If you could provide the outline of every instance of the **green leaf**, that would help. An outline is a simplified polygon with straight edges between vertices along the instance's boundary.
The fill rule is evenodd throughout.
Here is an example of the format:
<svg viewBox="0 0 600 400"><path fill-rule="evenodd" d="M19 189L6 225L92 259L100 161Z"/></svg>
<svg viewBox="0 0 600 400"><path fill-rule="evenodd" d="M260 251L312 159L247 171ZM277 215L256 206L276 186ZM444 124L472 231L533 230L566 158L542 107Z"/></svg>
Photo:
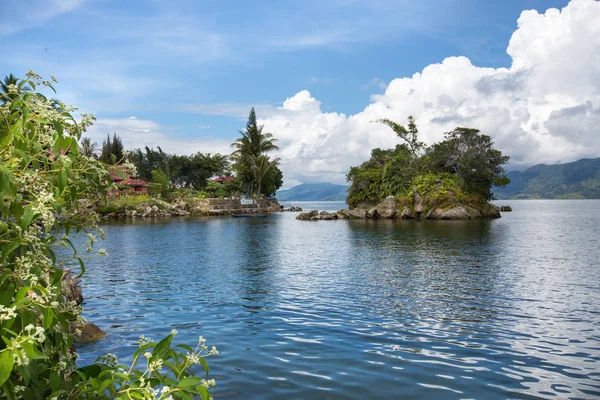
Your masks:
<svg viewBox="0 0 600 400"><path fill-rule="evenodd" d="M198 392L203 400L208 400L210 399L210 395L207 389L202 386L198 386L197 389Z"/></svg>
<svg viewBox="0 0 600 400"><path fill-rule="evenodd" d="M202 382L202 379L197 377L187 377L183 379L179 382L179 387L186 388L192 387L196 386Z"/></svg>
<svg viewBox="0 0 600 400"><path fill-rule="evenodd" d="M183 344L179 344L175 346L183 349L191 353L194 353L194 351L190 346Z"/></svg>
<svg viewBox="0 0 600 400"><path fill-rule="evenodd" d="M24 286L19 290L15 296L15 305L17 305L21 303L24 299L27 293L30 289L30 287L28 286Z"/></svg>
<svg viewBox="0 0 600 400"><path fill-rule="evenodd" d="M27 341L22 341L21 344L21 346L24 350L26 354L29 359L33 358L33 357L35 353L34 348L32 343Z"/></svg>
<svg viewBox="0 0 600 400"><path fill-rule="evenodd" d="M77 257L77 259L80 265L81 270L78 276L76 277L78 278L84 275L86 269L83 261L80 257Z"/></svg>
<svg viewBox="0 0 600 400"><path fill-rule="evenodd" d="M193 400L192 396L188 393L184 391L182 391L179 393L181 397L185 400Z"/></svg>
<svg viewBox="0 0 600 400"><path fill-rule="evenodd" d="M4 286L0 287L0 305L7 306L11 301L14 294L14 291L15 287L13 283L9 282Z"/></svg>
<svg viewBox="0 0 600 400"><path fill-rule="evenodd" d="M0 203L6 199L11 200L15 198L17 190L12 173L5 165L0 165Z"/></svg>
<svg viewBox="0 0 600 400"><path fill-rule="evenodd" d="M208 373L209 375L209 368L208 364L204 358L203 357L199 357L199 360L204 369L207 375Z"/></svg>
<svg viewBox="0 0 600 400"><path fill-rule="evenodd" d="M43 312L44 318L44 329L48 330L47 329L51 326L53 320L54 314L54 312L52 308L48 307L49 308L44 308Z"/></svg>
<svg viewBox="0 0 600 400"><path fill-rule="evenodd" d="M50 386L53 391L57 391L59 389L61 381L61 379L57 372L56 371L52 371L50 374L49 380Z"/></svg>
<svg viewBox="0 0 600 400"><path fill-rule="evenodd" d="M23 379L24 386L30 385L29 384L29 382L31 378L31 371L29 367L27 366L20 366L17 371L18 375Z"/></svg>
<svg viewBox="0 0 600 400"><path fill-rule="evenodd" d="M22 230L26 230L29 226L34 218L35 214L33 210L33 204L29 204L24 210L22 217L20 227L21 225Z"/></svg>
<svg viewBox="0 0 600 400"><path fill-rule="evenodd" d="M53 124L55 129L59 135L60 136L62 137L63 135L63 126L61 122L59 121L54 121Z"/></svg>
<svg viewBox="0 0 600 400"><path fill-rule="evenodd" d="M85 375L86 379L89 379L97 377L102 371L102 369L100 365L96 364L91 364L93 365L86 366L79 369L77 370L84 375Z"/></svg>
<svg viewBox="0 0 600 400"><path fill-rule="evenodd" d="M61 169L61 170L58 175L58 185L59 195L62 194L67 184L67 177L66 173L64 169Z"/></svg>
<svg viewBox="0 0 600 400"><path fill-rule="evenodd" d="M116 168L115 170L118 175L124 180L128 179L127 178L127 177L124 171L119 168Z"/></svg>
<svg viewBox="0 0 600 400"><path fill-rule="evenodd" d="M101 396L105 389L112 385L113 382L112 379L107 379L102 382L97 391L97 393L100 397Z"/></svg>
<svg viewBox="0 0 600 400"><path fill-rule="evenodd" d="M12 352L8 350L3 350L5 351L0 352L0 387L4 384L11 375L14 364L14 360Z"/></svg>
<svg viewBox="0 0 600 400"><path fill-rule="evenodd" d="M112 164L116 164L116 155L111 153L110 157L111 161Z"/></svg>
<svg viewBox="0 0 600 400"><path fill-rule="evenodd" d="M11 130L9 130L4 133L5 134L0 135L0 149L9 145L13 137L13 134Z"/></svg>
<svg viewBox="0 0 600 400"><path fill-rule="evenodd" d="M152 357L155 359L164 359L165 357L168 353L170 349L172 338L173 336L169 334L168 336L161 340L155 348L152 353Z"/></svg>

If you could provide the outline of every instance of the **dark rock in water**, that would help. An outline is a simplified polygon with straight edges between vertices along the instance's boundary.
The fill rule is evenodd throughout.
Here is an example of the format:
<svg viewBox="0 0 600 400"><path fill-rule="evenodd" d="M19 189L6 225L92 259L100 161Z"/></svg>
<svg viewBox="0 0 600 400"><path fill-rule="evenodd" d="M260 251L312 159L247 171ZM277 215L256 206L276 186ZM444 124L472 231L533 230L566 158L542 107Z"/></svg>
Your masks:
<svg viewBox="0 0 600 400"><path fill-rule="evenodd" d="M369 209L366 214L366 218L373 219L377 219L378 217L378 212L377 207L373 207Z"/></svg>
<svg viewBox="0 0 600 400"><path fill-rule="evenodd" d="M477 208L466 205L456 205L446 208L437 207L428 211L424 217L431 220L463 220L486 219L500 218L500 214L496 207L490 204L486 204Z"/></svg>
<svg viewBox="0 0 600 400"><path fill-rule="evenodd" d="M70 324L70 330L74 335L74 339L75 343L80 344L92 343L102 338L107 334L95 325L90 323L83 324ZM64 270L62 280L63 290L68 302L74 302L80 307L83 303L82 287L80 285L81 279L77 277L74 277L70 268Z"/></svg>
<svg viewBox="0 0 600 400"><path fill-rule="evenodd" d="M102 331L99 327L94 324L90 323L85 323L87 324L73 326L74 336L74 342L77 344L86 344L95 342L105 337L107 332Z"/></svg>
<svg viewBox="0 0 600 400"><path fill-rule="evenodd" d="M395 200L393 196L389 196L376 207L377 218L390 219L395 218L396 210L396 205Z"/></svg>
<svg viewBox="0 0 600 400"><path fill-rule="evenodd" d="M307 212L303 212L301 213L297 216L296 217L297 220L310 220L314 217L317 217L319 214L318 210L314 210Z"/></svg>
<svg viewBox="0 0 600 400"><path fill-rule="evenodd" d="M81 279L77 277L74 277L70 268L67 268L63 273L62 281L63 289L68 301L74 301L77 305L81 306L83 303L82 287L78 285L81 283Z"/></svg>
<svg viewBox="0 0 600 400"><path fill-rule="evenodd" d="M367 211L361 208L354 208L356 209L347 210L346 213L349 219L366 219L367 217Z"/></svg>
<svg viewBox="0 0 600 400"><path fill-rule="evenodd" d="M408 207L406 206L401 210L397 211L396 216L396 218L400 218L405 220L418 218L417 214L412 210Z"/></svg>
<svg viewBox="0 0 600 400"><path fill-rule="evenodd" d="M504 205L506 206L499 206L497 207L498 211L503 212L512 212L512 208L510 206Z"/></svg>
<svg viewBox="0 0 600 400"><path fill-rule="evenodd" d="M413 198L414 210L418 216L416 217L420 217L424 210L423 201L423 200L421 196L416 189L417 188L414 188L413 193Z"/></svg>

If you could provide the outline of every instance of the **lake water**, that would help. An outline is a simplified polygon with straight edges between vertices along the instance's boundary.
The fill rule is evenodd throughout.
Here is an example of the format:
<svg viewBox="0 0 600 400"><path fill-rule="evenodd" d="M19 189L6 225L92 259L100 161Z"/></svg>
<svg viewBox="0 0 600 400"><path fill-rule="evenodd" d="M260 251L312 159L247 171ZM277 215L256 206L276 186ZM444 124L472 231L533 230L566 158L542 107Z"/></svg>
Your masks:
<svg viewBox="0 0 600 400"><path fill-rule="evenodd" d="M79 348L81 365L92 361L99 355L110 351L126 361L141 334L159 339L176 327L179 342L194 343L201 334L222 353L208 359L212 377L217 380L216 399L388 399L411 398L451 399L468 398L590 398L600 396L600 201L501 201L515 210L494 221L295 221L295 213L273 214L264 219L225 218L149 221L104 226L108 238L103 244L111 257L90 260L84 286L85 316L109 333L103 341ZM343 207L343 203L324 203L315 208L335 210ZM292 203L307 209L314 208L308 203Z"/></svg>

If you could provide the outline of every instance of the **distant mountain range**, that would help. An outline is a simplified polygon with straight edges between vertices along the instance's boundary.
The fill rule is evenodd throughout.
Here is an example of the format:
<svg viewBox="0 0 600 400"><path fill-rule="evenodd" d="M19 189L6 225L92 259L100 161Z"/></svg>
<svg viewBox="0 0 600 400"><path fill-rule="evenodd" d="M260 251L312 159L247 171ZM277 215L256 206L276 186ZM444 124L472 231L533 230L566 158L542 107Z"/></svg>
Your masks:
<svg viewBox="0 0 600 400"><path fill-rule="evenodd" d="M540 164L523 171L512 171L507 174L512 182L504 188L494 188L493 192L497 199L565 199L569 198L576 199L600 199L600 158L594 159L582 159L571 163L551 165Z"/></svg>
<svg viewBox="0 0 600 400"><path fill-rule="evenodd" d="M512 182L504 188L494 188L493 192L497 199L600 199L600 158L584 159L569 163L550 165L540 164L523 171L511 171L507 173ZM302 184L287 190L278 191L276 196L279 201L346 201L348 186L325 183L317 184Z"/></svg>
<svg viewBox="0 0 600 400"><path fill-rule="evenodd" d="M302 184L294 187L288 190L281 190L276 193L276 198L280 201L345 201L347 196L347 191L348 187L343 185L338 185L326 183L319 183L317 184Z"/></svg>

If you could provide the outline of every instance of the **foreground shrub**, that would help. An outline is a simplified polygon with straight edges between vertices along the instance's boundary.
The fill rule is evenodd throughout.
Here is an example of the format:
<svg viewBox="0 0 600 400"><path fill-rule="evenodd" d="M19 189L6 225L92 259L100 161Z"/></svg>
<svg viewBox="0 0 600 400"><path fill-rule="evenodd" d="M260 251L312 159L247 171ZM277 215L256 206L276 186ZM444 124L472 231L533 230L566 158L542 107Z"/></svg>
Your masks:
<svg viewBox="0 0 600 400"><path fill-rule="evenodd" d="M85 259L95 254L94 243L105 234L96 226L99 217L88 207L80 207L81 200L103 198L111 184L106 168L101 162L78 153L78 139L95 118L91 115L82 115L78 123L71 114L75 108L47 98L36 89L41 86L53 89L52 84L30 71L25 79L8 86L6 92L0 92L0 338L0 398L15 399L80 399L135 399L191 399L193 395L210 398L209 388L215 383L194 376L192 367L200 363L208 374L208 367L202 356L216 353L216 349L208 350L202 338L195 349L182 345L172 346L175 331L157 343L143 338L130 366L118 366L115 357L108 355L92 365L78 369L73 344L73 326L83 323L81 308L69 300L63 287L64 266L79 265L81 276L85 271ZM73 232L87 234L87 240L82 247L76 247L68 236ZM72 250L68 258L58 260L54 250L57 245ZM102 248L97 254L107 255Z"/></svg>

